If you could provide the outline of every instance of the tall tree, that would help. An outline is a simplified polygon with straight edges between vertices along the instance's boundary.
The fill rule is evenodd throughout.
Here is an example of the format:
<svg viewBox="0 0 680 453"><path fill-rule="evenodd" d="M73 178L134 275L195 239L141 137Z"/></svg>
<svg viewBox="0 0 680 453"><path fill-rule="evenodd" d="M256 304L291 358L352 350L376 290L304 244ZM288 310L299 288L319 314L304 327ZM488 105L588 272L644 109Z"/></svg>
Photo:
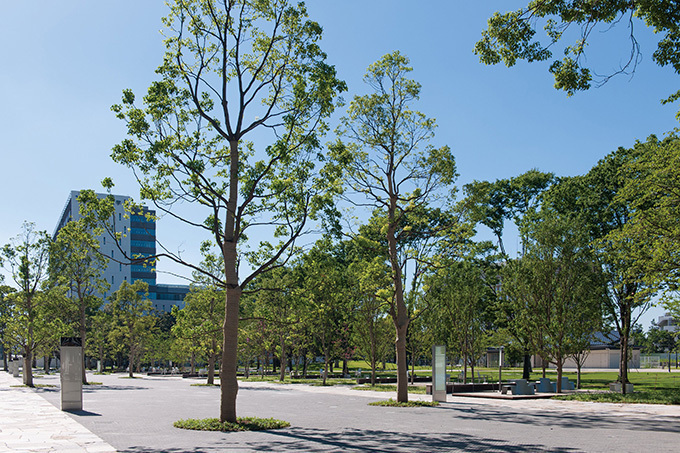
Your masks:
<svg viewBox="0 0 680 453"><path fill-rule="evenodd" d="M107 264L106 258L98 252L99 244L92 231L87 228L82 221L71 221L60 229L55 241L51 242L49 268L50 278L54 284L62 285L67 288L66 296L71 302L71 311L75 311L76 328L81 338L84 351L87 351L87 326L90 315L101 307L103 301L100 296L108 290L109 285L102 276ZM85 354L83 354L82 381L87 384L85 362Z"/></svg>
<svg viewBox="0 0 680 453"><path fill-rule="evenodd" d="M488 27L482 34L482 38L475 46L475 52L483 63L494 64L502 62L511 67L519 60L544 61L553 59L553 50L558 48L563 38L575 36L573 44L564 46L561 53L565 57L553 61L549 68L555 79L555 87L571 95L576 91L589 89L594 81L598 86L618 74L629 74L634 72L641 58L641 49L635 35L637 25L645 25L653 29L660 38L653 54L654 61L661 66L671 65L676 73L680 73L680 32L677 25L680 21L680 10L674 2L663 0L642 0L630 1L608 0L589 1L579 0L530 1L527 6L515 11L494 14L488 21ZM612 72L594 71L588 67L587 50L601 33L610 31L617 26L627 26L628 42L620 68ZM537 28L542 25L545 30L547 40L542 42L535 38ZM680 98L680 90L668 99L673 100ZM574 28L578 29L575 34L567 31Z"/></svg>
<svg viewBox="0 0 680 453"><path fill-rule="evenodd" d="M238 318L240 297L245 287L257 276L285 262L294 249L293 245L308 229L308 222L322 213L335 214L331 196L340 186L336 183L337 173L328 169L319 171L314 167L325 158L318 152L319 136L327 130L325 120L333 111L336 97L345 87L319 47L322 31L318 24L308 19L304 4L291 4L286 0L175 0L170 3L170 14L163 20L167 30L165 59L157 71L162 79L152 84L143 100L145 107L136 107L133 92L125 90L122 104L112 108L127 123L129 138L113 149L113 159L132 168L139 177L142 197L152 201L158 211L179 219L209 235L222 253L225 264L222 275L213 275L225 288L226 298L223 334L220 420L236 422ZM204 208L202 216L183 215L178 208L184 201ZM246 237L275 238L249 250L245 247ZM186 262L179 254L164 252L163 256L201 271L200 266ZM248 260L252 272L239 275L239 263Z"/></svg>
<svg viewBox="0 0 680 453"><path fill-rule="evenodd" d="M628 371L629 341L632 329L637 321L651 306L655 289L654 284L636 266L638 251L643 244L637 242L612 240L612 236L618 234L634 217L634 206L617 196L625 185L627 176L622 170L632 157L632 150L620 148L601 159L585 176L564 178L546 196L548 203L563 216L577 211L591 239L591 245L602 268L607 285L608 296L604 305L604 315L608 324L613 326L618 334L620 349L619 380L624 383L628 383Z"/></svg>
<svg viewBox="0 0 680 453"><path fill-rule="evenodd" d="M51 306L63 300L61 288L48 289L49 295L43 288L47 278L50 239L45 231L35 231L33 223L25 222L22 228L22 233L15 238L13 242L0 249L0 258L4 267L10 271L18 290L10 295L11 312L6 330L11 342L19 346L23 356L23 381L25 385L33 387L32 366L34 355L40 348L57 341L64 329L64 324L60 318L54 316L56 310Z"/></svg>
<svg viewBox="0 0 680 453"><path fill-rule="evenodd" d="M408 58L397 51L384 56L368 68L364 80L374 92L363 96L355 96L338 132L348 142L346 147L337 146L335 151L345 151L344 156L350 168L347 175L350 186L358 193L365 195L366 201L356 201L372 208L376 217L382 219L381 232L386 242L394 290L394 298L388 309L396 330L395 344L397 361L397 401L408 401L406 337L410 319L404 297L404 261L407 256L404 242L409 235L412 226L408 220L409 214L423 210L446 195L457 175L453 155L447 146L436 148L428 143L434 137L435 121L412 109L412 103L418 99L421 87L419 83L406 77L411 70Z"/></svg>

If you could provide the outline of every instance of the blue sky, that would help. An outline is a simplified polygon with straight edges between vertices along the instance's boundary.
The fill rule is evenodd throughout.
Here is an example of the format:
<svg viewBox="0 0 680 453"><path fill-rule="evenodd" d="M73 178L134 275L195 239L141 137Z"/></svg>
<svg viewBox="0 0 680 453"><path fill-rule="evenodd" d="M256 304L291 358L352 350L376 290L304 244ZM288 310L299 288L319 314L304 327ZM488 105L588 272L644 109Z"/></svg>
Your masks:
<svg viewBox="0 0 680 453"><path fill-rule="evenodd" d="M662 106L659 101L677 89L677 76L668 68L659 68L650 60L655 46L654 35L640 23L636 29L644 57L634 76L619 76L604 86L569 98L554 89L547 63L519 64L513 68L483 66L471 51L492 12L520 7L523 1L456 2L440 0L418 3L402 0L308 0L309 16L324 27L323 49L349 87L347 98L366 91L361 80L367 66L388 52L399 50L411 58L412 76L423 85L418 109L436 120L439 126L434 145L450 145L457 159L460 186L473 180L491 180L515 176L532 168L568 175L584 174L603 156L620 146L628 147L652 134L660 135L676 127L676 106ZM115 178L115 193L137 195L138 188L130 172L109 159L111 147L124 138L124 126L110 111L110 106L119 101L122 89L130 88L141 95L152 80L163 53L160 19L167 9L161 0L71 1L35 1L5 3L0 26L0 61L4 62L0 77L0 149L3 166L0 188L4 200L0 225L0 245L18 233L25 219L52 233L70 190L98 188L106 175ZM616 68L627 56L625 29L597 34L589 52L590 63L602 74ZM164 218L158 225L158 239L190 255L200 240ZM661 312L657 309L644 318L643 325ZM170 276L159 276L159 281L174 282ZM509 239L506 244L511 251L517 246ZM168 266L168 271L183 272Z"/></svg>

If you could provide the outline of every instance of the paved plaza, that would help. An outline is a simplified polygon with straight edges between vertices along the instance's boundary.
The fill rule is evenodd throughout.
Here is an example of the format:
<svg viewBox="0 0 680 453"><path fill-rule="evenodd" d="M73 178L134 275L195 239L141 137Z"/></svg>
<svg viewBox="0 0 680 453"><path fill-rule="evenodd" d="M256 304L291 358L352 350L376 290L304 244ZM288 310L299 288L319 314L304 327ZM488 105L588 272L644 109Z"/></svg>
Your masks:
<svg viewBox="0 0 680 453"><path fill-rule="evenodd" d="M680 407L670 406L567 402L548 400L501 400L449 397L449 401L436 408L395 408L368 406L369 402L396 396L389 393L351 390L348 386L322 387L265 383L241 383L238 402L238 415L279 418L292 423L290 428L270 431L229 433L188 431L174 428L172 422L179 419L217 417L219 404L219 387L190 386L200 381L171 377L142 377L130 380L121 375L89 376L103 384L84 387L84 412L64 413L59 410L59 375L40 377L35 383L58 386L33 389L14 387L22 382L0 371L0 451L43 452L226 452L308 451L313 452L415 452L482 451L505 452L675 452L680 450ZM428 400L426 394L411 397Z"/></svg>

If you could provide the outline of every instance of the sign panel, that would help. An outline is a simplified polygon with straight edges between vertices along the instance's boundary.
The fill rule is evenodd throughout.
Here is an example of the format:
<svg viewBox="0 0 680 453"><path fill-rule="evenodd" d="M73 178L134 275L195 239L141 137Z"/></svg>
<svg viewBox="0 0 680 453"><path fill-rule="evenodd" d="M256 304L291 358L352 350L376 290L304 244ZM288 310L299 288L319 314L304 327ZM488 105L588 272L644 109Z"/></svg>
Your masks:
<svg viewBox="0 0 680 453"><path fill-rule="evenodd" d="M446 353L445 346L441 345L434 345L432 351L432 393L433 401L446 401Z"/></svg>
<svg viewBox="0 0 680 453"><path fill-rule="evenodd" d="M83 352L82 343L79 338L62 338L61 355L61 369L60 373L61 387L61 408L63 411L72 410L82 410L82 378Z"/></svg>

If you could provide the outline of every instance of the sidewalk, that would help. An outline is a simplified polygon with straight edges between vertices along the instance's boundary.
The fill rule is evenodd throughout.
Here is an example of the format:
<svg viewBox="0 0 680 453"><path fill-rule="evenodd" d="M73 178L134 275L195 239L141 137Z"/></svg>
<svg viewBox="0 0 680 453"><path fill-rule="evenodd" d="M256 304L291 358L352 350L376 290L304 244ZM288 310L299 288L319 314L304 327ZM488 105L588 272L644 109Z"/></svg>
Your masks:
<svg viewBox="0 0 680 453"><path fill-rule="evenodd" d="M13 377L4 371L0 371L0 452L82 452L93 453L116 452L114 448L41 397L30 388L11 388L22 384L21 380Z"/></svg>

